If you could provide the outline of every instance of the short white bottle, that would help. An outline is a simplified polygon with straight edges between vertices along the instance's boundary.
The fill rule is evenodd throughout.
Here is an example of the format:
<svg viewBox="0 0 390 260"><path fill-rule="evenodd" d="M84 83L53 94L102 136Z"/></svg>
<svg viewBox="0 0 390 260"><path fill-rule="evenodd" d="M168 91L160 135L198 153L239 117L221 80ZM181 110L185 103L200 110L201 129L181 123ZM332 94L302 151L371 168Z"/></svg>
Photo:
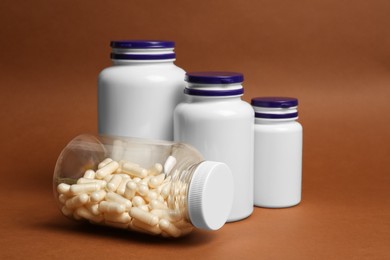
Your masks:
<svg viewBox="0 0 390 260"><path fill-rule="evenodd" d="M255 111L255 136L254 179L254 202L255 206L271 208L280 208L294 206L301 202L302 162L302 125L296 121L298 114L297 110L298 102L297 98L279 97L258 97L252 99L251 103Z"/></svg>
<svg viewBox="0 0 390 260"><path fill-rule="evenodd" d="M254 134L253 130L254 112L250 104L242 100L243 90L243 77L242 73L226 72L193 72L186 74L187 85L185 89L186 101L177 106L174 113L174 139L192 145L199 150L206 159L224 162L229 166L232 172L234 181L234 197L232 210L228 218L229 222L241 220L251 215L253 211L253 158Z"/></svg>
<svg viewBox="0 0 390 260"><path fill-rule="evenodd" d="M98 81L98 128L99 134L129 137L169 140L173 140L173 111L177 104L184 99L183 91L185 84L184 79L185 71L175 65L174 41L155 41L131 40L129 41L111 41L112 50L111 57L113 65L105 69L100 73Z"/></svg>

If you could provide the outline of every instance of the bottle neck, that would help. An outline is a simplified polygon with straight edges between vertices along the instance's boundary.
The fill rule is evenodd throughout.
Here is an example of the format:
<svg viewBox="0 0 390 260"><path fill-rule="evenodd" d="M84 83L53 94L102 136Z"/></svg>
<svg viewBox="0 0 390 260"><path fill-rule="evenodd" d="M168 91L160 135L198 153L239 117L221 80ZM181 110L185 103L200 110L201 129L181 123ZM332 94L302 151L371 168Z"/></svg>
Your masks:
<svg viewBox="0 0 390 260"><path fill-rule="evenodd" d="M256 117L255 120L255 124L261 124L265 125L276 124L283 124L294 123L298 119L297 117L293 118L279 119L270 119L260 118Z"/></svg>
<svg viewBox="0 0 390 260"><path fill-rule="evenodd" d="M255 114L255 123L260 124L277 124L284 123L293 122L298 119L298 113L297 106L293 107L281 108L283 107L265 107L253 106L253 107Z"/></svg>
<svg viewBox="0 0 390 260"><path fill-rule="evenodd" d="M111 59L112 65L119 66L132 66L136 65L139 66L139 65L143 66L152 65L172 65L174 64L174 60L133 60L119 60Z"/></svg>
<svg viewBox="0 0 390 260"><path fill-rule="evenodd" d="M237 101L241 101L241 95L237 96L201 96L185 95L185 98L187 102L225 102L227 101L232 102Z"/></svg>
<svg viewBox="0 0 390 260"><path fill-rule="evenodd" d="M222 101L229 100L241 100L241 96L243 95L243 87L240 83L228 84L206 84L194 83L188 82L184 92L190 101L197 101L224 100Z"/></svg>
<svg viewBox="0 0 390 260"><path fill-rule="evenodd" d="M146 49L116 48L112 48L111 59L114 65L135 65L150 64L173 63L175 60L176 56L173 48L166 48Z"/></svg>

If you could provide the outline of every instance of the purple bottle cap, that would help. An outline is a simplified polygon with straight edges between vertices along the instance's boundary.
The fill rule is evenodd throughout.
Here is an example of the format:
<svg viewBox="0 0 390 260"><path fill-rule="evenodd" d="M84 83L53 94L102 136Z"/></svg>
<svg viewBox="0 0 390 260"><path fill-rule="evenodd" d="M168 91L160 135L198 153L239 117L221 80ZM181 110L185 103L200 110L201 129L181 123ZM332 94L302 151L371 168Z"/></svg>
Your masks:
<svg viewBox="0 0 390 260"><path fill-rule="evenodd" d="M298 117L298 113L295 108L298 106L298 99L289 97L256 97L251 100L251 104L255 109L255 116L256 118L271 119L285 119L296 118ZM267 108L282 109L276 113L265 109L261 110L260 108Z"/></svg>
<svg viewBox="0 0 390 260"><path fill-rule="evenodd" d="M125 40L121 41L111 41L110 46L114 49L143 49L147 50L160 49L172 49L175 47L175 43L172 41L147 40L146 40ZM118 60L173 60L177 57L173 51L168 53L153 53L155 52L147 53L123 53L115 51L111 53L111 59Z"/></svg>
<svg viewBox="0 0 390 260"><path fill-rule="evenodd" d="M256 97L251 100L251 105L257 107L276 108L287 108L294 107L298 106L298 99L290 97Z"/></svg>
<svg viewBox="0 0 390 260"><path fill-rule="evenodd" d="M118 48L137 49L146 49L167 48L174 48L175 46L175 42L171 41L151 40L122 40L118 41L111 41L110 47L114 48Z"/></svg>
<svg viewBox="0 0 390 260"><path fill-rule="evenodd" d="M227 72L212 71L208 72L190 72L186 73L185 80L186 81L190 83L209 84L225 84L240 83L244 81L244 79L243 74L235 72Z"/></svg>

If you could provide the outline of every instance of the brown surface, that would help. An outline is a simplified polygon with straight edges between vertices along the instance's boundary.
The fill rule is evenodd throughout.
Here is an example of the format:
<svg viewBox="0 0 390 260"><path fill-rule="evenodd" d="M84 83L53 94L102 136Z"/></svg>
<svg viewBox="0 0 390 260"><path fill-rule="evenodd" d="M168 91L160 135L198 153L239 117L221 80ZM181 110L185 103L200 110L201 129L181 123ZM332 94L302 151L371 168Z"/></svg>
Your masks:
<svg viewBox="0 0 390 260"><path fill-rule="evenodd" d="M389 0L357 1L316 0L312 1L123 1L14 1L2 0L0 4L0 66L1 142L0 235L0 259L105 258L152 258L267 259L390 259L390 173L389 169L390 147L390 4ZM187 70L236 70L246 75L244 100L260 95L285 95L299 97L300 122L304 125L303 202L297 207L277 210L257 208L248 220L227 225L219 231L211 233L199 231L187 238L167 241L109 229L72 223L60 215L51 193L51 177L57 156L71 138L80 133L96 133L96 77L100 70L109 65L109 40L127 38L150 38L171 39L177 42L177 64Z"/></svg>

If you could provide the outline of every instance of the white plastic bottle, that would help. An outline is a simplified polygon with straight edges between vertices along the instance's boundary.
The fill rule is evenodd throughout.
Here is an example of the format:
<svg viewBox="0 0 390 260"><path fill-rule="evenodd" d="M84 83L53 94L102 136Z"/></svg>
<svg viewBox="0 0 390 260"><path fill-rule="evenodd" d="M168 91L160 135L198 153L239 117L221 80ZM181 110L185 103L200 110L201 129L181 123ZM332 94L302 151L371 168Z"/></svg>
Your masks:
<svg viewBox="0 0 390 260"><path fill-rule="evenodd" d="M280 208L293 206L301 202L302 162L302 125L296 121L298 114L297 110L298 102L297 98L279 97L258 97L252 99L251 103L255 111L255 137L254 192L254 202L255 206L272 208Z"/></svg>
<svg viewBox="0 0 390 260"><path fill-rule="evenodd" d="M227 164L233 173L235 192L232 210L228 218L229 222L241 220L251 215L253 211L253 145L254 111L250 105L242 100L243 90L243 77L242 73L226 72L195 72L186 74L187 85L185 91L187 100L176 107L174 114L174 140L190 144L199 150L207 160L219 161Z"/></svg>
<svg viewBox="0 0 390 260"><path fill-rule="evenodd" d="M111 57L113 65L105 69L100 73L98 81L98 134L133 137L167 140L173 140L173 111L176 105L184 99L183 90L185 86L184 78L185 72L174 64L175 59L174 42L168 41L131 41L111 41L112 50Z"/></svg>

